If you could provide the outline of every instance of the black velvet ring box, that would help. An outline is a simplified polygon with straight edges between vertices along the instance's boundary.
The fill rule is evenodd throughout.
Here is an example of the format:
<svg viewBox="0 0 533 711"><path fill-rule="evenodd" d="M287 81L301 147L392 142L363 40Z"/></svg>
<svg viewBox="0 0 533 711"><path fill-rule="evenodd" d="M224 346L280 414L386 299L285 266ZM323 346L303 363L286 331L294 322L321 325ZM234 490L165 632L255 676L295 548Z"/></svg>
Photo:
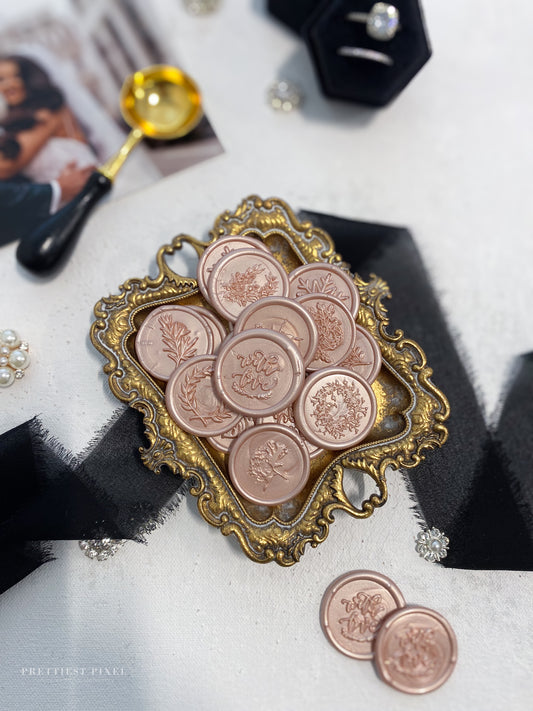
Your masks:
<svg viewBox="0 0 533 711"><path fill-rule="evenodd" d="M400 11L400 28L394 37L387 41L376 40L369 36L364 22L349 21L346 16L351 12L368 13L373 5L372 0L327 0L320 2L313 0L301 0L289 3L270 0L269 11L297 32L301 34L309 50L324 94L329 97L376 106L385 106L400 93L428 60L431 53L420 3L416 0L394 0L394 6ZM387 64L364 57L351 57L339 55L338 50L342 47L353 47L387 55L391 63Z"/></svg>

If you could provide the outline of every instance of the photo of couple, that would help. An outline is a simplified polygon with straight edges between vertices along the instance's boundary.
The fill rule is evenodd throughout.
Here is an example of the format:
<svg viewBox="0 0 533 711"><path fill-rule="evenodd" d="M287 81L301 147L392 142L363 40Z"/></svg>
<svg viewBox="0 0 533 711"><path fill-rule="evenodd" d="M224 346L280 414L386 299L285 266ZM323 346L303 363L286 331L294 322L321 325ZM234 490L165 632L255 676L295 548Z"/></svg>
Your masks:
<svg viewBox="0 0 533 711"><path fill-rule="evenodd" d="M84 128L66 102L64 94L51 80L46 71L35 60L19 55L0 56L0 208L5 239L16 239L22 237L80 192L99 160Z"/></svg>
<svg viewBox="0 0 533 711"><path fill-rule="evenodd" d="M117 151L129 130L120 115L118 98L122 83L127 76L138 69L154 64L176 63L159 42L157 28L152 24L141 0L110 0L95 8L93 3L76 0L65 14L56 16L46 12L27 15L0 30L0 245L23 238L80 193L91 173ZM145 140L130 159L113 190L113 199L221 153L223 149L206 116L188 136L172 141Z"/></svg>

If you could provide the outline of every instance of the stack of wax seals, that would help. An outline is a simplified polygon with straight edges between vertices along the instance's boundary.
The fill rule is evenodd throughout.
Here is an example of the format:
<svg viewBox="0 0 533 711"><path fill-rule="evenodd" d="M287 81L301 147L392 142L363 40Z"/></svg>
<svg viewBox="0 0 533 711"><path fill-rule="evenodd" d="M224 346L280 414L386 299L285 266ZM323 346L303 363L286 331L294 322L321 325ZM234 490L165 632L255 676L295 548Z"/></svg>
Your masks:
<svg viewBox="0 0 533 711"><path fill-rule="evenodd" d="M173 420L185 431L205 438L213 448L228 454L228 473L235 488L244 498L257 504L274 506L290 500L304 488L310 474L310 460L329 450L343 450L363 441L375 423L377 412L376 399L371 387L381 367L381 352L373 336L355 322L361 300L351 277L338 267L320 262L303 265L288 273L259 239L245 236L227 236L208 245L198 263L197 278L199 289L212 309L179 304L162 306L151 311L140 326L135 343L136 354L145 371L166 383L166 406ZM216 314L229 323L229 335Z"/></svg>
<svg viewBox="0 0 533 711"><path fill-rule="evenodd" d="M382 574L365 570L357 570L346 573L332 582L325 592L321 603L320 620L325 635L334 647L347 656L360 660L373 660L379 675L387 684L405 693L418 694L428 693L440 687L451 675L457 660L457 642L454 632L447 620L438 613L425 607L407 606L401 592L394 582Z"/></svg>

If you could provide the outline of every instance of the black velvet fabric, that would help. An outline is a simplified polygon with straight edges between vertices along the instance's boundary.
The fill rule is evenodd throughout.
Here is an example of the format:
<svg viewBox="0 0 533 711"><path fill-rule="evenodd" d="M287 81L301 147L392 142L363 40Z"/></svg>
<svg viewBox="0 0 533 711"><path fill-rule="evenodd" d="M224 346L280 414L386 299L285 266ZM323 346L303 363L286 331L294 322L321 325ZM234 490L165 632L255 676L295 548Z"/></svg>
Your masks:
<svg viewBox="0 0 533 711"><path fill-rule="evenodd" d="M268 0L267 6L268 10L272 15L292 29L295 33L300 33L304 24L307 22L311 14L322 2L322 0Z"/></svg>
<svg viewBox="0 0 533 711"><path fill-rule="evenodd" d="M386 305L391 321L390 330L401 329L422 346L434 371L433 381L447 395L451 408L451 415L448 421L449 439L442 448L428 453L426 461L407 474L421 511L428 524L444 531L451 541L449 553L442 563L452 568L533 570L533 436L533 354L518 359L516 376L504 402L501 418L496 428L488 430L467 372L458 354L415 244L407 229L347 220L311 212L302 212L299 216L326 230L332 236L337 250L365 280L372 272L385 279L391 288L392 298Z"/></svg>

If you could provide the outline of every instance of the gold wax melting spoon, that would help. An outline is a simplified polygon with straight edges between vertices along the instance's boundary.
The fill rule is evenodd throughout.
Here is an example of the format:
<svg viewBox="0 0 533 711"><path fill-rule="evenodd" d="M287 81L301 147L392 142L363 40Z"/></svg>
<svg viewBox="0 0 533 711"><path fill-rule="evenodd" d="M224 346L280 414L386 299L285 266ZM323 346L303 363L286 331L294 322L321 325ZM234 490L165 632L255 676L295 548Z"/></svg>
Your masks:
<svg viewBox="0 0 533 711"><path fill-rule="evenodd" d="M132 129L119 151L91 175L81 193L19 243L17 254L18 261L32 272L42 272L52 269L73 243L94 205L111 189L113 181L129 154L144 136L156 139L169 140L184 136L197 126L203 115L200 92L194 81L178 68L164 65L154 65L134 73L125 80L120 95L120 105L122 116Z"/></svg>

